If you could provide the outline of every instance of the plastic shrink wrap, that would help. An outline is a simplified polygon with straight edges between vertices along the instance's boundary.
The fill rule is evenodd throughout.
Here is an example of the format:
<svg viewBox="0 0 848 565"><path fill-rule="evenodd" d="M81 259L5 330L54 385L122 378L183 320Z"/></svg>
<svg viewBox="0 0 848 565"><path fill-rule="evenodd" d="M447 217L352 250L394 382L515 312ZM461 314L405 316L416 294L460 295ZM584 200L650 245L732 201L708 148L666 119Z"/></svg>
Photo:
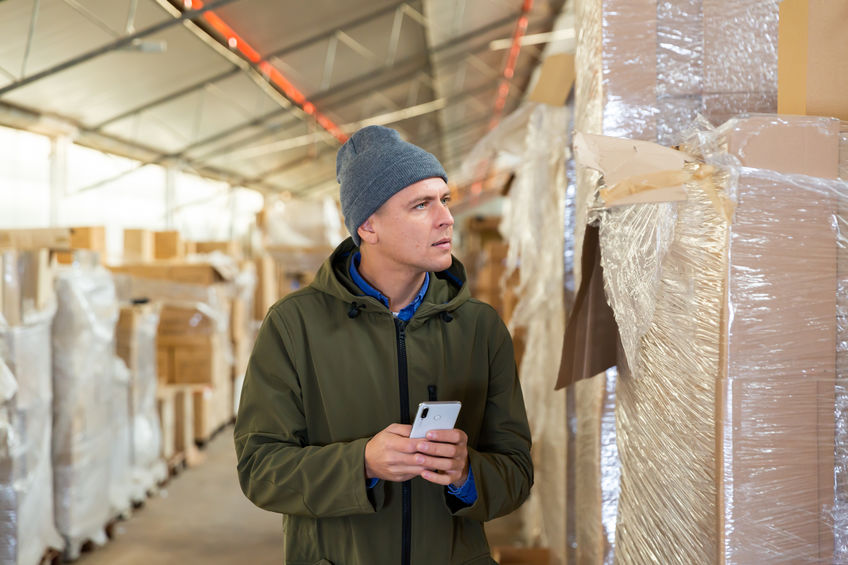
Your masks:
<svg viewBox="0 0 848 565"><path fill-rule="evenodd" d="M686 183L687 200L678 203L636 204L611 208L601 218L601 242L607 292L618 322L630 372L618 381L616 415L621 474L615 553L617 563L711 563L829 563L846 561L845 420L845 280L847 183L838 181L839 122L825 118L761 116L730 121L721 128L693 136L686 149L709 163L686 165L693 179ZM632 261L637 257L654 257L656 261Z"/></svg>
<svg viewBox="0 0 848 565"><path fill-rule="evenodd" d="M132 457L132 435L130 411L130 390L131 380L129 370L124 362L116 356L113 361L112 376L112 389L109 421L112 428L113 436L111 444L111 463L109 488L110 516L128 518L130 513L133 500L139 500L133 496Z"/></svg>
<svg viewBox="0 0 848 565"><path fill-rule="evenodd" d="M58 306L52 329L53 361L53 454L56 525L66 540L66 554L72 558L78 555L81 545L89 540L98 543L106 543L104 527L113 516L108 494L111 482L111 458L115 433L110 421L114 391L115 326L118 315L115 287L110 274L85 253L75 251L74 264L57 272L56 287Z"/></svg>
<svg viewBox="0 0 848 565"><path fill-rule="evenodd" d="M144 500L148 491L166 477L167 469L159 455L162 436L156 405L157 376L156 355L156 340L160 310L159 305L150 304L122 305L117 328L117 353L129 369L130 405L131 468L132 482L131 499L136 502Z"/></svg>
<svg viewBox="0 0 848 565"><path fill-rule="evenodd" d="M504 280L519 266L518 300L509 323L512 332L521 327L526 333L526 347L519 370L534 441L533 450L536 489L522 509L526 543L550 547L553 564L565 564L567 549L564 514L566 441L564 392L550 394L549 384L559 365L558 347L564 327L565 309L563 300L564 244L563 232L566 190L565 161L568 156L570 108L528 103L507 118L481 142L480 147L488 147L491 152L511 154L516 165L515 178L505 202L500 230L509 245Z"/></svg>
<svg viewBox="0 0 848 565"><path fill-rule="evenodd" d="M51 298L44 309L27 313L20 324L10 325L0 313L0 563L15 565L37 565L48 548L61 549L64 545L54 525L53 470L51 458L52 408L51 325L55 311L55 300ZM19 258L25 261L29 252L8 251L0 253L0 269L5 285L20 285Z"/></svg>
<svg viewBox="0 0 848 565"><path fill-rule="evenodd" d="M714 123L721 123L734 114L749 112L775 112L777 93L777 44L778 0L577 0L575 9L578 31L575 96L576 131L673 144L680 143L699 114ZM576 410L584 421L577 429L601 430L598 438L577 434L577 467L579 486L576 516L611 516L617 494L618 465L615 456L599 460L603 445L615 445L615 427L602 424L612 420L615 403L610 395L610 374L575 383L572 387L589 398L606 398L599 411L578 401ZM608 562L615 558L613 518L603 522L595 518L578 522L577 541L579 563ZM594 191L598 174L578 167L574 241L575 250L582 250L584 226L593 221ZM580 256L574 257L575 279L580 282Z"/></svg>

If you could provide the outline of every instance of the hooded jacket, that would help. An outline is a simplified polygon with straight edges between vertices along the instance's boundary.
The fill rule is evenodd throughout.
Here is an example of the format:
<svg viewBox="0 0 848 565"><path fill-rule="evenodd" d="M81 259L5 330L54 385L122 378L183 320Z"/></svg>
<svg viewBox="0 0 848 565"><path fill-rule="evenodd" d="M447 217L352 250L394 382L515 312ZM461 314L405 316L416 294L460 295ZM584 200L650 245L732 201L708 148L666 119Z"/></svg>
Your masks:
<svg viewBox="0 0 848 565"><path fill-rule="evenodd" d="M533 479L529 430L509 333L493 308L470 297L463 267L455 258L449 270L434 274L421 305L407 324L399 320L376 298L362 296L347 271L356 246L347 238L323 264L311 285L285 297L270 309L259 332L247 371L234 433L240 484L246 496L261 508L283 514L287 564L383 565L492 564L482 522L512 512L527 498ZM370 490L366 485L364 452L369 439L392 423L408 423L419 402L427 400L458 400L463 403L456 427L467 433L469 464L475 479L478 499L468 507L442 487L417 477L403 483L380 481Z"/></svg>

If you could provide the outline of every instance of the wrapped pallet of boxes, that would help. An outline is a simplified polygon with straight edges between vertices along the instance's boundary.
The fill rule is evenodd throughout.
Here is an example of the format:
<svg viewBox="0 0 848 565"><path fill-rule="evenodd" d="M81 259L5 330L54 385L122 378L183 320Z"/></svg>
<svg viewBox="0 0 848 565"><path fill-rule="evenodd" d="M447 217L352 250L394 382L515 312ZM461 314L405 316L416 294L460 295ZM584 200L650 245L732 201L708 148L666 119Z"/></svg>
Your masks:
<svg viewBox="0 0 848 565"><path fill-rule="evenodd" d="M194 431L198 441L207 441L213 432L232 419L232 377L233 352L230 325L232 303L235 293L233 281L238 274L234 261L221 256L217 262L178 263L174 262L117 266L111 267L118 277L122 296L144 296L162 304L157 336L157 368L160 385L201 385L211 392L201 397L205 426Z"/></svg>
<svg viewBox="0 0 848 565"><path fill-rule="evenodd" d="M114 390L115 326L119 315L114 285L110 274L82 252L76 252L73 266L57 271L56 286L58 307L52 330L53 362L53 454L56 524L67 543L67 557L76 558L84 542L104 543L106 539L104 528L113 516L109 497L103 494L111 488L111 461L115 431L110 421Z"/></svg>
<svg viewBox="0 0 848 565"><path fill-rule="evenodd" d="M845 491L846 447L844 433L845 366L841 344L845 339L845 218L848 184L838 181L839 124L836 119L762 116L731 121L714 132L704 132L685 147L709 164L689 163L684 198L674 202L634 203L610 208L601 218L600 237L606 289L619 328L627 367L618 380L616 418L621 487L615 536L615 562L832 563L848 560L845 525L848 514Z"/></svg>
<svg viewBox="0 0 848 565"><path fill-rule="evenodd" d="M670 145L679 144L700 115L717 125L737 113L777 111L778 0L676 0L659 2L655 0L578 0L575 6L577 28L581 30L576 51L575 131L650 141ZM577 505L568 502L567 507L576 509L571 520L577 522L575 558L593 563L610 562L618 559L616 550L619 460L615 453L616 427L603 424L614 420L615 398L615 376L605 372L573 384L568 390L591 401L575 405L582 428L592 432L587 436L578 432L575 438L577 456L569 461L569 476L577 475ZM579 266L585 227L590 218L596 176L593 172L577 168L577 208L575 214L575 265Z"/></svg>
<svg viewBox="0 0 848 565"><path fill-rule="evenodd" d="M53 410L52 401L51 326L56 309L55 297L52 293L52 271L44 267L47 251L2 250L0 254L0 377L0 517L0 562L12 565L38 565L48 549L61 550L65 545L54 524L53 471L51 445ZM37 297L39 286L45 291Z"/></svg>
<svg viewBox="0 0 848 565"><path fill-rule="evenodd" d="M162 432L156 409L157 375L156 354L157 350L156 343L160 312L160 304L142 303L122 305L116 330L118 355L126 364L130 373L130 419L131 435L133 500L138 502L146 498L146 493L165 477L165 466L160 455L162 438Z"/></svg>

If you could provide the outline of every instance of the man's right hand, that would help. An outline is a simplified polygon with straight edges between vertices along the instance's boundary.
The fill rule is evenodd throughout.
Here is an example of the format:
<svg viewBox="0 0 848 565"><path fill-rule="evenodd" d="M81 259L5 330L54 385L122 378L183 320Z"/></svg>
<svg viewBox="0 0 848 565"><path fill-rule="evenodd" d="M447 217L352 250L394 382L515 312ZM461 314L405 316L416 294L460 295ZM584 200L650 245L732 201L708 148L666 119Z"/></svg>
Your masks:
<svg viewBox="0 0 848 565"><path fill-rule="evenodd" d="M420 475L426 469L416 462L416 448L420 440L408 439L412 426L394 423L390 425L370 439L367 443L365 449L365 466L366 478L370 479L375 478L396 482L402 482Z"/></svg>

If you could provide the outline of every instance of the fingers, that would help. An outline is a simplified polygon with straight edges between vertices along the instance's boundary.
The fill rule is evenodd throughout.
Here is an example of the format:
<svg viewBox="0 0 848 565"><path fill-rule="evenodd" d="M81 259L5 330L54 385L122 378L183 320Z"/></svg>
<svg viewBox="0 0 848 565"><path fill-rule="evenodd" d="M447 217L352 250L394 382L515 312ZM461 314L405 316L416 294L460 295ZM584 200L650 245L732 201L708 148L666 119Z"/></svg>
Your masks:
<svg viewBox="0 0 848 565"><path fill-rule="evenodd" d="M456 458L430 457L419 454L415 456L414 463L425 469L449 472L454 471L461 471L463 466L463 460Z"/></svg>
<svg viewBox="0 0 848 565"><path fill-rule="evenodd" d="M432 483L447 486L456 482L459 475L452 473L439 473L432 471L424 471L419 475L424 479Z"/></svg>
<svg viewBox="0 0 848 565"><path fill-rule="evenodd" d="M420 441L415 445L417 452L436 457L443 457L452 458L457 456L465 447L449 443L439 443Z"/></svg>
<svg viewBox="0 0 848 565"><path fill-rule="evenodd" d="M396 435L402 436L408 438L411 432L412 426L398 423L394 423L386 427L384 431L387 431Z"/></svg>
<svg viewBox="0 0 848 565"><path fill-rule="evenodd" d="M467 435L461 429L450 429L448 430L432 430L427 433L426 438L428 440L436 442L454 444L467 444Z"/></svg>

